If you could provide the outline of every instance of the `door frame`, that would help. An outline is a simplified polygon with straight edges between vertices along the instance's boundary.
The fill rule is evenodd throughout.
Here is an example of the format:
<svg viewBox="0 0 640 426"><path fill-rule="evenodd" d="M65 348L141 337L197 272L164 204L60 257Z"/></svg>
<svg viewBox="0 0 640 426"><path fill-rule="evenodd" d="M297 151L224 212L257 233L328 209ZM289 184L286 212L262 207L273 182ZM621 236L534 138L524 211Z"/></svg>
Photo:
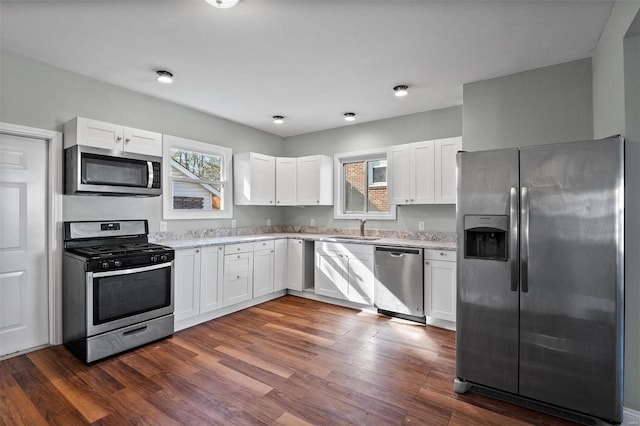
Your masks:
<svg viewBox="0 0 640 426"><path fill-rule="evenodd" d="M62 267L62 205L63 183L63 136L61 132L23 126L0 122L0 133L21 137L27 137L45 141L47 145L47 186L46 190L47 198L46 225L47 241L47 261L49 340L49 345L62 344L62 302L61 297Z"/></svg>

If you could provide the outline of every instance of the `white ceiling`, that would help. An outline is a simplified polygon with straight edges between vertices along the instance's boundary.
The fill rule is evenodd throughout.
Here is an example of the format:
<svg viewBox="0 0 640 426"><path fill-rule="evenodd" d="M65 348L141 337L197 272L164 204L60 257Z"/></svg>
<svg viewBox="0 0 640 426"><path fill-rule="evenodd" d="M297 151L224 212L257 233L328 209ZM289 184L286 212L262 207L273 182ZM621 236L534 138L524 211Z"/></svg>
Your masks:
<svg viewBox="0 0 640 426"><path fill-rule="evenodd" d="M386 118L462 104L462 84L591 56L613 5L612 1L588 0L489 1L309 0L242 0L234 9L214 9L202 0L40 1L1 1L1 48L129 89L180 104L284 137L348 125L341 114L354 111L358 115L355 123ZM173 85L161 85L153 78L155 69L168 69L176 75ZM394 98L392 86L408 83L411 92L406 98ZM286 115L285 125L274 125L272 115Z"/></svg>

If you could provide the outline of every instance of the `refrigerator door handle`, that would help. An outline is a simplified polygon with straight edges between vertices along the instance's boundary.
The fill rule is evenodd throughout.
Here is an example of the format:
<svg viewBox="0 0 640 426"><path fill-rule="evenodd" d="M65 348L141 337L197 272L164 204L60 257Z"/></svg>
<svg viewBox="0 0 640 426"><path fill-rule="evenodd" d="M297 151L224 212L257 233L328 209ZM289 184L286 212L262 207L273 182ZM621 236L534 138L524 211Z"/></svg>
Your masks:
<svg viewBox="0 0 640 426"><path fill-rule="evenodd" d="M518 249L518 195L516 187L510 187L510 231L509 252L511 275L511 291L518 291L519 268Z"/></svg>
<svg viewBox="0 0 640 426"><path fill-rule="evenodd" d="M521 288L522 292L528 292L528 268L529 246L529 192L528 188L523 186L521 189L521 236L520 259L520 272Z"/></svg>

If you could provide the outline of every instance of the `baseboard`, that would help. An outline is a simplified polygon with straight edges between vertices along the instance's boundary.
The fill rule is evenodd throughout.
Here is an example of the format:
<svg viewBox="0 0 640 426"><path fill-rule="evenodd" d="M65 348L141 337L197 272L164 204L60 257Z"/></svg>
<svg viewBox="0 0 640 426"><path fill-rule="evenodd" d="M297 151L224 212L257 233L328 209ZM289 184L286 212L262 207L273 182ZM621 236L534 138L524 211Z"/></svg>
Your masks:
<svg viewBox="0 0 640 426"><path fill-rule="evenodd" d="M624 408L623 413L623 421L622 425L627 426L640 426L640 411L636 411L628 408Z"/></svg>

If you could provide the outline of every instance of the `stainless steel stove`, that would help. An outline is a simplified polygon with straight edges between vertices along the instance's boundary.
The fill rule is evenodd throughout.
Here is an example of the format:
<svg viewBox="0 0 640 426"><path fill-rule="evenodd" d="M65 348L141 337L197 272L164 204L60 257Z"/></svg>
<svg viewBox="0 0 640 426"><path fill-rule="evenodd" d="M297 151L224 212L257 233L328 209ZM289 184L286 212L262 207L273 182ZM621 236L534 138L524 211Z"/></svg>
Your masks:
<svg viewBox="0 0 640 426"><path fill-rule="evenodd" d="M174 285L173 270L174 250L168 247L148 242L148 222L144 220L124 220L120 221L99 221L65 222L65 252L63 266L63 338L65 346L81 359L89 363L173 334Z"/></svg>

